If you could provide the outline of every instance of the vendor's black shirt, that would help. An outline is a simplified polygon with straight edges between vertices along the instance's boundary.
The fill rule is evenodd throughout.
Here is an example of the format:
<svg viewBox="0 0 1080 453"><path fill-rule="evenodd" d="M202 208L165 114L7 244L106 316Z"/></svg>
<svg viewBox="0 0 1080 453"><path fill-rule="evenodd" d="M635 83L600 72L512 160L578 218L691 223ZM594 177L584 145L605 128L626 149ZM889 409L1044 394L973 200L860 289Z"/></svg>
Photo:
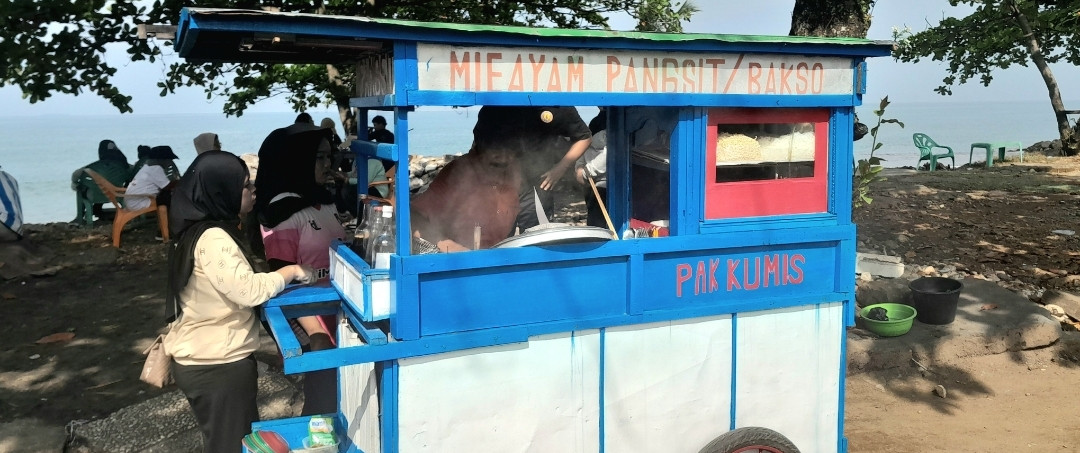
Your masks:
<svg viewBox="0 0 1080 453"><path fill-rule="evenodd" d="M391 144L395 143L395 137L393 133L386 129L379 130L371 129L369 132L369 139L378 143L387 143Z"/></svg>
<svg viewBox="0 0 1080 453"><path fill-rule="evenodd" d="M474 131L474 139L478 145L499 146L508 147L519 156L527 182L533 182L540 175L548 170L563 157L572 144L591 137L591 132L574 107L495 106L485 106L479 111Z"/></svg>

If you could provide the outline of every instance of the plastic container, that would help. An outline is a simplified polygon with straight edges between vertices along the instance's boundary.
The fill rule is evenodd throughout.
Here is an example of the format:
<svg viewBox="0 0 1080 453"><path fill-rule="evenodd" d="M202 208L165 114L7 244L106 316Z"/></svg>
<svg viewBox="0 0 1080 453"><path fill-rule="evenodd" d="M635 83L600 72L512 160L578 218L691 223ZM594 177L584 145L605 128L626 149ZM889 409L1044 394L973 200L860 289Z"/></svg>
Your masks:
<svg viewBox="0 0 1080 453"><path fill-rule="evenodd" d="M917 310L911 306L895 303L880 303L865 307L860 310L859 315L862 319L865 328L870 331L878 335L885 337L892 337L906 334L911 328L914 320L917 314ZM866 318L872 308L882 308L886 310L886 315L889 321L882 321Z"/></svg>
<svg viewBox="0 0 1080 453"><path fill-rule="evenodd" d="M963 285L959 280L942 277L923 277L910 282L909 287L912 292L913 300L912 304L918 313L917 320L926 324L941 325L948 324L954 321L957 309L959 298Z"/></svg>
<svg viewBox="0 0 1080 453"><path fill-rule="evenodd" d="M339 453L339 448L338 444L326 446L316 446L314 447L310 446L310 440L306 437L303 442L304 446L303 448L296 449L290 450L294 453Z"/></svg>

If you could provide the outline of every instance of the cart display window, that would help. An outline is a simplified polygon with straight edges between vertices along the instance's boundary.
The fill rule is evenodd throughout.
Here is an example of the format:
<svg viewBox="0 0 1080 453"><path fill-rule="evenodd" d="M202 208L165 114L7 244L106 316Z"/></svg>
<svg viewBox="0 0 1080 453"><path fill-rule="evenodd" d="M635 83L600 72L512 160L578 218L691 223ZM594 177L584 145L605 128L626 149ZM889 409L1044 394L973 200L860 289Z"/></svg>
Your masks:
<svg viewBox="0 0 1080 453"><path fill-rule="evenodd" d="M828 111L815 109L713 109L709 113L706 161L705 209L706 219L717 219L814 213L826 212L828 196Z"/></svg>
<svg viewBox="0 0 1080 453"><path fill-rule="evenodd" d="M637 107L628 109L625 114L628 133L627 137L632 165L630 177L631 192L630 215L630 224L632 228L651 230L655 227L663 227L668 224L670 216L670 188L671 176L670 161L672 150L672 137L676 128L680 110L673 108Z"/></svg>

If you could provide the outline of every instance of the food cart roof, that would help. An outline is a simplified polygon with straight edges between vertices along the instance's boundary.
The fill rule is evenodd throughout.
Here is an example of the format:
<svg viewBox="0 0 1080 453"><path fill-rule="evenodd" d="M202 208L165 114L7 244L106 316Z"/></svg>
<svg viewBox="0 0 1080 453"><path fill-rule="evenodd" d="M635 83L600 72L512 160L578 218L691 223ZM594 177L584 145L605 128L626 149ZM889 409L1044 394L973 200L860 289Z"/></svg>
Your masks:
<svg viewBox="0 0 1080 453"><path fill-rule="evenodd" d="M196 8L184 8L175 45L181 57L197 62L329 63L355 60L365 54L391 51L394 41L412 41L457 44L485 44L587 48L696 51L750 51L776 53L830 55L860 57L885 56L890 54L893 42L850 38L654 33L584 29L564 29L512 26L459 24L251 10Z"/></svg>

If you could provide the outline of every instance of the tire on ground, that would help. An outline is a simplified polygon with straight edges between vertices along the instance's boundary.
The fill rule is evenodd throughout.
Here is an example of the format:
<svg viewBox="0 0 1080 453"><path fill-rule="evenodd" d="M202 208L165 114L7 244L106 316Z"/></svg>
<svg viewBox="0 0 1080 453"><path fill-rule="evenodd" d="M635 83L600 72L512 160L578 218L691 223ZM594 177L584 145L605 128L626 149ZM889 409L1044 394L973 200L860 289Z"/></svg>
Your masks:
<svg viewBox="0 0 1080 453"><path fill-rule="evenodd" d="M798 449L789 439L777 432L763 427L743 427L728 432L716 438L699 451L699 453L755 453L759 452L778 453L799 453Z"/></svg>

